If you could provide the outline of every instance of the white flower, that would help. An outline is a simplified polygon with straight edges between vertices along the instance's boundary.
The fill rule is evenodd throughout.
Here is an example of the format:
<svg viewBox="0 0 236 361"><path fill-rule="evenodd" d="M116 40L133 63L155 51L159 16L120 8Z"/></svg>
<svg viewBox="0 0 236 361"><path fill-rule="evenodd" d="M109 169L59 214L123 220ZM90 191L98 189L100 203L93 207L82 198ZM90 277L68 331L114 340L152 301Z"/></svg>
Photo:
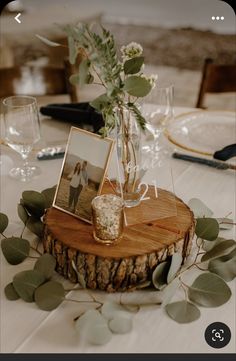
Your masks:
<svg viewBox="0 0 236 361"><path fill-rule="evenodd" d="M154 74L153 74L149 76L148 76L144 74L142 74L142 77L146 79L150 84L153 90L155 88L157 79L158 79L158 75Z"/></svg>
<svg viewBox="0 0 236 361"><path fill-rule="evenodd" d="M125 46L122 46L121 48L122 58L127 60L135 57L141 56L143 52L143 49L141 45L135 42L132 42Z"/></svg>
<svg viewBox="0 0 236 361"><path fill-rule="evenodd" d="M153 90L155 88L158 77L158 75L157 74L153 74L151 76L150 74L149 80L150 84L151 84Z"/></svg>

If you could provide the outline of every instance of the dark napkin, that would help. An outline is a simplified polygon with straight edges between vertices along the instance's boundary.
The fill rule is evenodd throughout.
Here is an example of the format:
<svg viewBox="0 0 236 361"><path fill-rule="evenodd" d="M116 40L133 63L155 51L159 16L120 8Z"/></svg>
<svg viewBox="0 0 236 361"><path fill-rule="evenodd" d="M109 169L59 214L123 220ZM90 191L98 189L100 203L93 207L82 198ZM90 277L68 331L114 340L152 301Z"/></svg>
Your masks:
<svg viewBox="0 0 236 361"><path fill-rule="evenodd" d="M60 120L73 123L76 126L82 128L86 128L86 124L92 126L94 134L98 132L100 128L104 126L104 121L101 113L97 112L94 108L90 106L88 102L84 102L82 103L77 103L55 104L50 104L46 106L41 107L40 110L41 114Z"/></svg>
<svg viewBox="0 0 236 361"><path fill-rule="evenodd" d="M232 144L230 145L229 145L220 150L217 151L213 154L213 158L223 161L225 161L231 158L236 156L236 144Z"/></svg>

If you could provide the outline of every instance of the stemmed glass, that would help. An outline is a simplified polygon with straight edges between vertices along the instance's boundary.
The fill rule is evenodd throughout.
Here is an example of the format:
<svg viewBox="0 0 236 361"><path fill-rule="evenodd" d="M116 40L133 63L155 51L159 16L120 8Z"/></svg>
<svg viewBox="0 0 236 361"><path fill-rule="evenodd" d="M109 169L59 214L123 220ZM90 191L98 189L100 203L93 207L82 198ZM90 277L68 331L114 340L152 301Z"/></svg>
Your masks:
<svg viewBox="0 0 236 361"><path fill-rule="evenodd" d="M4 127L5 135L5 142L13 149L20 154L23 160L23 164L22 167L16 167L11 169L9 175L14 178L24 182L30 180L41 173L40 168L34 166L30 166L28 162L28 157L35 143L39 141L40 137L39 115L38 114L37 102L34 97L26 96L11 96L3 100Z"/></svg>
<svg viewBox="0 0 236 361"><path fill-rule="evenodd" d="M164 145L160 141L161 136L164 130L173 116L173 85L165 87L158 87L154 88L150 95L144 99L144 103L142 105L142 113L145 118L147 122L146 127L154 137L154 140L150 147L148 144L143 147L143 151L149 153L153 158L161 160L168 154L168 151Z"/></svg>

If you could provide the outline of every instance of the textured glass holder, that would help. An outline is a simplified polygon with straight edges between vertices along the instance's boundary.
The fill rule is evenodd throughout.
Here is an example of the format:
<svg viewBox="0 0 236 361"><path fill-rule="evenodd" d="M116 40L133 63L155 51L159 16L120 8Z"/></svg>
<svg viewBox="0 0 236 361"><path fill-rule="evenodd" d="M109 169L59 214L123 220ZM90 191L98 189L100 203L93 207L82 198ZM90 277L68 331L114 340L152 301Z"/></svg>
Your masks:
<svg viewBox="0 0 236 361"><path fill-rule="evenodd" d="M123 233L124 223L124 204L123 200L119 197L115 195L111 194L105 194L100 196L95 197L92 202L92 220L94 228L93 233L94 239L98 242L103 244L110 245L117 243L121 238Z"/></svg>

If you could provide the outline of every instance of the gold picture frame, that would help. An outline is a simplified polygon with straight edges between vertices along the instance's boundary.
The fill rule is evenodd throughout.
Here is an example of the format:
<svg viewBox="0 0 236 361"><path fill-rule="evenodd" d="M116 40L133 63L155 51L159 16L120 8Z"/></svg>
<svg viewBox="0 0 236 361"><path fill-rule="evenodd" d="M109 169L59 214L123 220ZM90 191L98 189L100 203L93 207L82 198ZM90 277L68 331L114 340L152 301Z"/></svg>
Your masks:
<svg viewBox="0 0 236 361"><path fill-rule="evenodd" d="M89 223L91 223L91 203L92 199L101 193L102 188L105 178L110 159L114 145L114 140L110 138L103 138L98 135L76 127L71 127L60 174L53 203L53 207L72 215Z"/></svg>

